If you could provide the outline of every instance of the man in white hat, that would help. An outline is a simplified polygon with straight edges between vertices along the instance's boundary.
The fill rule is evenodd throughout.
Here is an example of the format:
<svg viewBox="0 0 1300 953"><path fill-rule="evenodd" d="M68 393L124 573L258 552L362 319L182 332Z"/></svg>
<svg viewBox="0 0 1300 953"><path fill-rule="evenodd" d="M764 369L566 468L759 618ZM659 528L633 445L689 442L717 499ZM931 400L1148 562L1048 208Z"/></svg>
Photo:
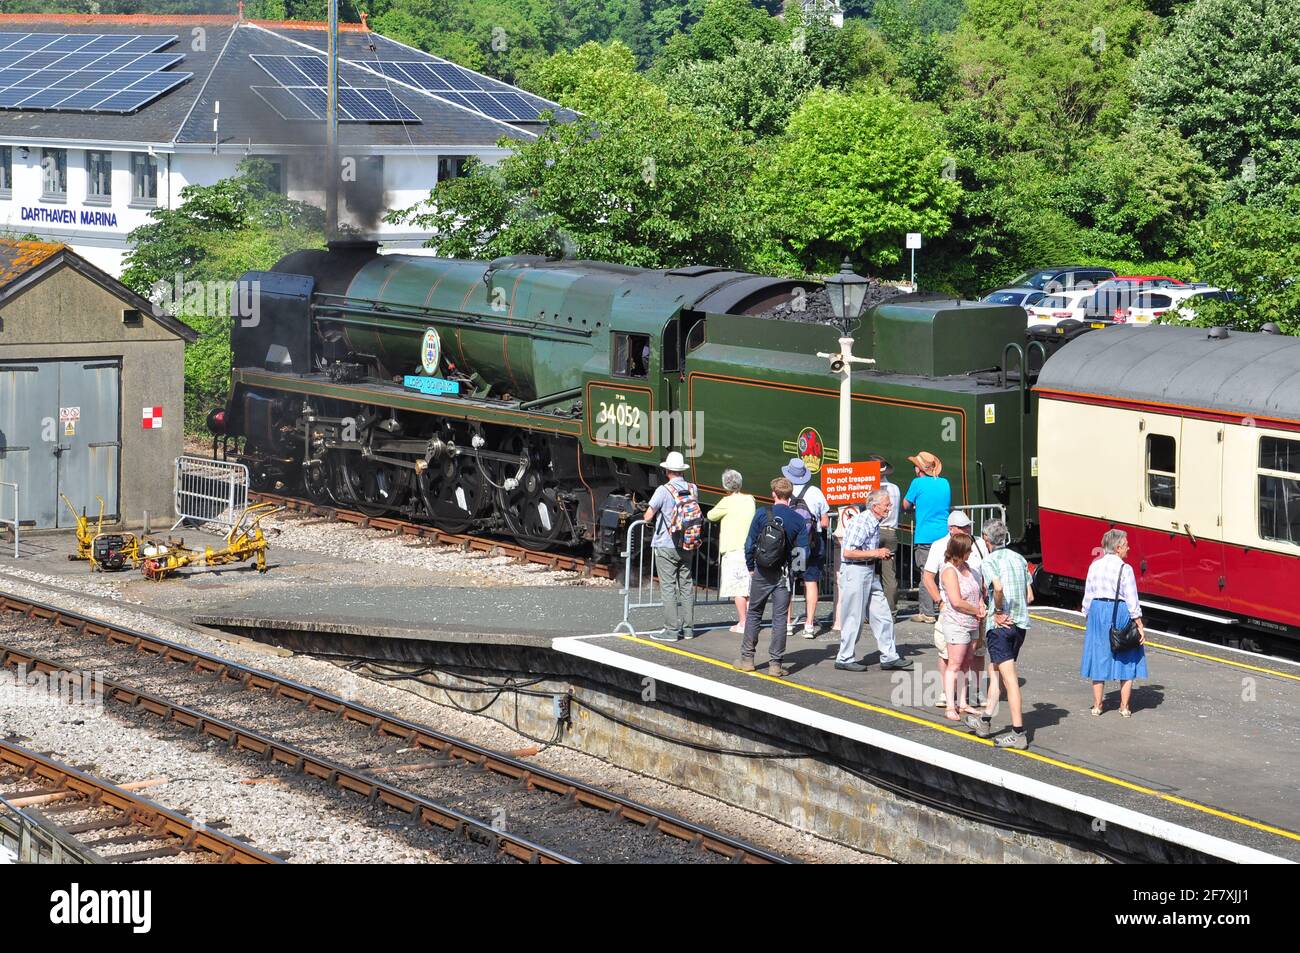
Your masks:
<svg viewBox="0 0 1300 953"><path fill-rule="evenodd" d="M830 506L822 491L812 482L813 474L801 458L795 457L780 471L792 484L793 492L787 505L807 521L809 533L809 547L805 568L801 576L804 586L806 612L803 633L805 639L816 639L816 613L826 551L824 536L829 526ZM792 590L787 626L793 626L793 594Z"/></svg>
<svg viewBox="0 0 1300 953"><path fill-rule="evenodd" d="M698 488L682 476L690 468L680 451L671 451L660 465L667 473L668 482L655 489L643 520L654 525L652 549L663 592L665 623L663 635L654 637L662 641L674 641L694 638L693 622L694 612L694 550L683 549L674 537L672 526L677 508L689 500L698 500Z"/></svg>

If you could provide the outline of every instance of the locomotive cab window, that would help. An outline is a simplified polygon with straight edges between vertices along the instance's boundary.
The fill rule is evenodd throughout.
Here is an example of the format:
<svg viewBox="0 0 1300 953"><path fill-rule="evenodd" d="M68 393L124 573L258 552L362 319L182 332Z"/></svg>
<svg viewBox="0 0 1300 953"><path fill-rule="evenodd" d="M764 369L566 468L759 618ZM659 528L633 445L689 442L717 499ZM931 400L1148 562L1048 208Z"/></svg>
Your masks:
<svg viewBox="0 0 1300 953"><path fill-rule="evenodd" d="M647 378L650 360L650 335L615 332L612 336L612 375L624 377Z"/></svg>
<svg viewBox="0 0 1300 953"><path fill-rule="evenodd" d="M1176 442L1173 436L1159 434L1148 434L1146 444L1146 463L1147 495L1148 503L1154 507L1173 509L1176 504Z"/></svg>
<svg viewBox="0 0 1300 953"><path fill-rule="evenodd" d="M1300 545L1300 441L1264 436L1260 437L1258 489L1259 534L1261 538Z"/></svg>

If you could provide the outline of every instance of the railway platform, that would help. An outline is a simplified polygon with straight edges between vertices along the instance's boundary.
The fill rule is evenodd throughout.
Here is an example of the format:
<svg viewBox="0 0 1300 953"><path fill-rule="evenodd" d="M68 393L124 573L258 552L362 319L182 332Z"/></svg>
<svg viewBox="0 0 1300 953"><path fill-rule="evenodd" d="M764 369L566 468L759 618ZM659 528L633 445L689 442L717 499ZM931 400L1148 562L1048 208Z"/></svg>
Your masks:
<svg viewBox="0 0 1300 953"><path fill-rule="evenodd" d="M1300 665L1164 635L1148 634L1149 678L1134 685L1131 720L1118 716L1118 686L1110 686L1104 715L1091 717L1089 686L1078 675L1083 632L1079 614L1057 609L1036 609L1020 665L1029 750L1003 750L948 721L934 703L940 691L930 627L902 621L897 631L900 652L914 663L911 672L882 672L868 630L863 631L870 671L854 673L833 668L837 642L824 634L816 640L790 639L784 661L791 674L781 680L764 674L767 629L759 639L758 671L744 674L733 667L740 637L720 627L689 641L661 643L643 634L577 636L554 640L554 650L703 696L731 710L735 720L760 715L787 723L792 737L807 738L810 732L863 745L910 763L917 774L950 774L958 790L968 783L978 799L1005 799L1004 808L1072 815L1097 835L1110 827L1139 833L1206 858L1239 862L1300 861L1300 702ZM1010 724L1004 711L994 719L995 731L1006 730Z"/></svg>

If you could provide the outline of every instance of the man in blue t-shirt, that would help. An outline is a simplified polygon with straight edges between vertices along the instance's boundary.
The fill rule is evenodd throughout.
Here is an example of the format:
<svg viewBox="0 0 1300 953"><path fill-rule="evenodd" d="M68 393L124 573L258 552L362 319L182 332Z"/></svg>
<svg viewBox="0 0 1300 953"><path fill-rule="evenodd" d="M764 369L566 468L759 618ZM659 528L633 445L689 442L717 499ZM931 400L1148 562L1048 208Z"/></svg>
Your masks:
<svg viewBox="0 0 1300 953"><path fill-rule="evenodd" d="M746 564L751 573L751 584L740 657L735 664L737 671L750 672L755 670L754 658L764 610L768 600L772 602L772 624L767 675L782 678L789 672L782 664L786 645L789 601L792 597L792 570L801 569L809 550L809 524L801 514L789 505L794 486L789 479L783 476L772 481L773 506L757 511L751 523L745 546ZM785 540L783 559L779 565L765 567L758 563L760 538L768 523L774 518L780 520Z"/></svg>
<svg viewBox="0 0 1300 953"><path fill-rule="evenodd" d="M666 472L669 481L656 487L643 518L654 526L651 546L663 593L665 625L663 635L652 635L656 640L674 642L680 639L694 639L694 563L695 551L682 549L671 528L679 497L689 496L698 499L698 488L684 478L689 467L680 451L671 451L661 466Z"/></svg>
<svg viewBox="0 0 1300 953"><path fill-rule="evenodd" d="M923 569L932 544L947 534L947 520L951 505L951 488L947 479L941 477L942 463L937 456L927 451L921 451L907 459L914 464L915 474L902 503L903 512L915 511L914 536L914 562L919 571ZM919 612L914 621L933 624L936 620L936 608L933 598L924 586L918 586Z"/></svg>

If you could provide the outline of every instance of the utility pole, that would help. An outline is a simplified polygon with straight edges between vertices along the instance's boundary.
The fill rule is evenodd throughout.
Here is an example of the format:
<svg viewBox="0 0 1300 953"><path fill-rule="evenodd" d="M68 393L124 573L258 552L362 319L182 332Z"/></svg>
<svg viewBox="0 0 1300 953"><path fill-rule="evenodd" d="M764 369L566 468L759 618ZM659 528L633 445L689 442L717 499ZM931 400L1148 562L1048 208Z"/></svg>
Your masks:
<svg viewBox="0 0 1300 953"><path fill-rule="evenodd" d="M326 158L327 166L324 179L326 191L326 232L327 240L335 237L338 230L338 185L337 178L339 174L338 149L338 0L329 0L328 14L327 69L327 110L326 123L327 141Z"/></svg>

